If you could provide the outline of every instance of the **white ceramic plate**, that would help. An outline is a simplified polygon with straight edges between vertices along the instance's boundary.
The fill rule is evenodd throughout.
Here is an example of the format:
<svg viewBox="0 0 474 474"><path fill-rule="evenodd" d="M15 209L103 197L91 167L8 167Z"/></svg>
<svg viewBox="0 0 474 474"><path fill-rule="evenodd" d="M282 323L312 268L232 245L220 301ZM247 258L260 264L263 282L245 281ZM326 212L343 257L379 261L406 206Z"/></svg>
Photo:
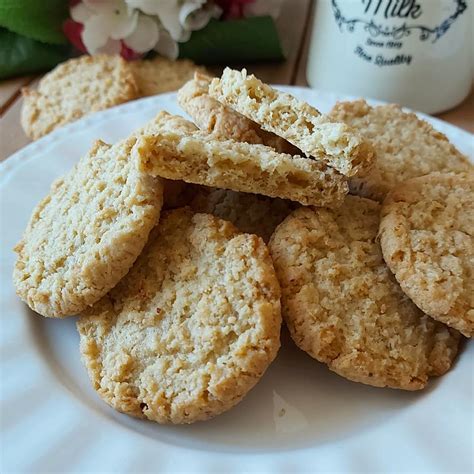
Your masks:
<svg viewBox="0 0 474 474"><path fill-rule="evenodd" d="M414 471L467 472L472 471L473 441L473 343L466 345L454 368L444 377L432 381L425 391L416 393L374 388L350 382L334 374L286 341L277 359L260 382L238 406L213 420L188 426L164 426L131 418L111 410L96 394L80 361L75 320L48 320L34 314L16 297L11 281L14 253L10 250L20 238L34 206L47 192L52 181L70 169L97 137L111 143L125 136L163 109L180 113L173 93L134 102L92 115L59 130L21 150L1 165L0 190L1 208L1 400L2 472L110 472L211 473L257 472L262 473ZM473 156L473 136L435 119L428 119L466 154ZM337 101L348 98L299 88L283 88L326 111Z"/></svg>

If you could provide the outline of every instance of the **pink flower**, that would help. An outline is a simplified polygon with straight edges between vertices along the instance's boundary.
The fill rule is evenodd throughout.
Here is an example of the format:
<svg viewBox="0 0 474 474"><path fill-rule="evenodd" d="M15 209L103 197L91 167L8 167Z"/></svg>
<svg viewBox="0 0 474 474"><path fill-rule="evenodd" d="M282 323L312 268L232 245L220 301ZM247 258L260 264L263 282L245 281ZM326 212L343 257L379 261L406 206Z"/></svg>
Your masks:
<svg viewBox="0 0 474 474"><path fill-rule="evenodd" d="M244 9L246 5L254 2L256 0L216 0L216 3L222 8L223 12L223 19L233 19L240 18L244 17Z"/></svg>
<svg viewBox="0 0 474 474"><path fill-rule="evenodd" d="M134 60L138 59L142 57L142 54L136 52L132 49L127 46L122 40L121 42L121 48L120 55L125 59L128 61L130 60Z"/></svg>
<svg viewBox="0 0 474 474"><path fill-rule="evenodd" d="M76 22L71 19L67 19L63 24L63 31L65 35L73 45L76 49L86 54L87 50L82 40L82 34L84 27L81 23Z"/></svg>
<svg viewBox="0 0 474 474"><path fill-rule="evenodd" d="M88 52L82 40L82 33L84 29L84 25L75 21L71 19L67 19L63 25L63 31L66 36L76 49L84 53ZM128 60L132 60L139 59L143 55L130 48L120 39L120 54L124 59Z"/></svg>
<svg viewBox="0 0 474 474"><path fill-rule="evenodd" d="M271 15L275 20L278 16L281 8L282 0L216 0L216 3L224 10L224 19L236 19L245 17L260 16L264 16Z"/></svg>

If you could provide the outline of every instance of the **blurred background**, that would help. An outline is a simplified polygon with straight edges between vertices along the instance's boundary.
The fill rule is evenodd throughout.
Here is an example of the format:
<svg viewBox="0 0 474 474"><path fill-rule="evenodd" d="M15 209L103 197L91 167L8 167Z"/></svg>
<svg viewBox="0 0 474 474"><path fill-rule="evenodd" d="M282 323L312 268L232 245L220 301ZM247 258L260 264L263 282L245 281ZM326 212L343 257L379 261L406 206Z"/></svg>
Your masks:
<svg viewBox="0 0 474 474"><path fill-rule="evenodd" d="M118 54L128 61L152 60L158 55L172 62L187 60L206 67L210 74L218 75L224 66L245 67L265 82L314 88L339 94L368 97L398 103L439 117L474 133L474 97L472 93L474 62L472 30L474 15L472 0L127 0L16 0L0 0L0 161L30 142L20 126L23 87L35 88L45 73L69 58L84 54Z"/></svg>

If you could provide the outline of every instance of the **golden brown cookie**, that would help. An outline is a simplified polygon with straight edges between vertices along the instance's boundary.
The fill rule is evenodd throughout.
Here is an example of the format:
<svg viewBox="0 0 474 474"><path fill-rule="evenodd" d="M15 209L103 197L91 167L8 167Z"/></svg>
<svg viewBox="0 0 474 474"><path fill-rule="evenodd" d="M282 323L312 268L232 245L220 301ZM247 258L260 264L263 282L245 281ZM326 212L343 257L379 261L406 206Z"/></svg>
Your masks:
<svg viewBox="0 0 474 474"><path fill-rule="evenodd" d="M282 290L282 312L293 339L299 347L340 375L351 380L379 387L389 387L410 390L422 389L426 384L429 376L440 375L449 370L457 353L459 334L425 315L405 296L383 260L377 237L380 207L378 203L363 198L348 196L343 206L336 210L301 208L290 214L276 230L270 242L270 249Z"/></svg>
<svg viewBox="0 0 474 474"><path fill-rule="evenodd" d="M271 147L281 153L287 153L292 155L301 154L299 150L284 139L264 130L256 123L221 103L209 95L209 88L212 78L203 74L196 73L193 79L187 82L178 92L178 101L183 110L187 112L200 129L210 134L216 139L228 139L255 144L263 144Z"/></svg>
<svg viewBox="0 0 474 474"><path fill-rule="evenodd" d="M162 423L190 423L211 418L236 405L258 381L278 352L281 321L278 283L268 251L262 240L255 236L239 233L230 223L205 214L195 214L187 208L164 212L160 223L151 234L147 246L129 273L108 295L82 315L78 322L82 357L94 387L105 401L120 412Z"/></svg>
<svg viewBox="0 0 474 474"><path fill-rule="evenodd" d="M15 247L17 255L13 278L17 293L33 310L47 317L63 317L81 312L105 295L128 271L144 247L150 232L159 217L162 200L162 183L137 169L137 158L130 157L135 137L111 146L99 141L94 146L67 175L59 179L53 184L49 193L35 208L22 239Z"/></svg>
<svg viewBox="0 0 474 474"><path fill-rule="evenodd" d="M328 115L337 122L343 122L357 130L367 138L372 144L377 154L377 164L367 176L351 178L350 183L351 193L377 200L382 201L389 190L405 180L437 171L444 172L454 171L459 172L467 171L473 168L466 157L457 150L448 140L446 136L436 130L428 123L420 119L413 113L406 113L397 105L386 105L374 107L369 106L363 99L352 102L342 102L337 104Z"/></svg>
<svg viewBox="0 0 474 474"><path fill-rule="evenodd" d="M387 196L382 207L382 217L380 227L380 240L384 258L400 284L402 289L420 309L434 318L458 330L468 337L474 336L474 174L453 174L434 173L409 180L393 189Z"/></svg>
<svg viewBox="0 0 474 474"><path fill-rule="evenodd" d="M193 196L193 194L190 189L187 189L192 186L182 181L175 181L171 180L163 179L163 209L173 209L187 205Z"/></svg>
<svg viewBox="0 0 474 474"><path fill-rule="evenodd" d="M154 176L197 184L259 194L292 200L307 205L330 206L340 206L348 189L346 178L335 170L317 161L295 156L278 153L271 148L263 145L255 145L228 140L217 141L204 132L196 132L192 134L164 131L158 134L142 136L134 149L139 158L140 168Z"/></svg>
<svg viewBox="0 0 474 474"><path fill-rule="evenodd" d="M26 134L31 138L35 140L63 125L76 120L92 112L103 110L136 98L138 92L131 68L125 60L118 56L97 55L91 56L86 55L78 58L71 59L59 65L41 79L37 90L23 89L23 102L21 116L21 124Z"/></svg>
<svg viewBox="0 0 474 474"><path fill-rule="evenodd" d="M306 154L329 165L345 175L352 176L366 173L372 166L374 159L373 148L358 133L343 123L334 123L316 109L308 104L299 100L287 93L281 92L262 82L253 75L247 75L247 70L238 71L226 68L223 73L221 78L214 78L209 88L209 94L214 98L260 125L263 129L284 138Z"/></svg>
<svg viewBox="0 0 474 474"><path fill-rule="evenodd" d="M161 109L154 118L145 123L144 125L134 132L134 135L138 137L146 135L156 135L163 131L167 131L190 135L199 130L195 124L186 120L179 116L173 115Z"/></svg>
<svg viewBox="0 0 474 474"><path fill-rule="evenodd" d="M137 138L146 135L154 135L164 131L174 131L183 134L191 134L199 129L191 122L181 119L183 117L175 116L165 111L160 111L156 116L133 133ZM172 180L162 179L163 185L163 209L173 209L187 205L194 195L194 191L189 184L179 180Z"/></svg>
<svg viewBox="0 0 474 474"><path fill-rule="evenodd" d="M193 198L189 204L191 208L197 212L210 213L220 218L232 222L240 231L258 235L267 243L277 225L281 223L289 213L298 206L294 202L255 194L245 193L222 189L201 187L196 192Z"/></svg>
<svg viewBox="0 0 474 474"><path fill-rule="evenodd" d="M151 60L138 60L130 63L138 88L140 97L150 96L158 94L177 90L185 83L192 78L195 72L206 74L205 68L196 65L191 61L187 59L177 60L172 60L159 56Z"/></svg>

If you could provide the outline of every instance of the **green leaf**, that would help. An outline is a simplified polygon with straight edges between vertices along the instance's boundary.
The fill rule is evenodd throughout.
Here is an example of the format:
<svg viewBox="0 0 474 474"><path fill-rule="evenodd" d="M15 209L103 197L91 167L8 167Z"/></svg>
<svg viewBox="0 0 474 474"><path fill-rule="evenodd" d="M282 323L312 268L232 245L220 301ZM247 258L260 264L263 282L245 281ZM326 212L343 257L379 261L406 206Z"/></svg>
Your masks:
<svg viewBox="0 0 474 474"><path fill-rule="evenodd" d="M211 64L261 61L270 60L280 60L284 58L275 23L270 16L254 17L237 20L222 21L212 20L204 29L194 32L188 42L180 44L180 58L189 58L201 64Z"/></svg>
<svg viewBox="0 0 474 474"><path fill-rule="evenodd" d="M8 77L50 69L68 57L70 52L70 47L66 46L50 45L35 41L0 28L0 79L4 79Z"/></svg>
<svg viewBox="0 0 474 474"><path fill-rule="evenodd" d="M29 38L47 43L56 44L66 44L67 40L62 31L62 23L68 16L68 2L65 0L0 0L0 26L4 27L13 32Z"/></svg>

